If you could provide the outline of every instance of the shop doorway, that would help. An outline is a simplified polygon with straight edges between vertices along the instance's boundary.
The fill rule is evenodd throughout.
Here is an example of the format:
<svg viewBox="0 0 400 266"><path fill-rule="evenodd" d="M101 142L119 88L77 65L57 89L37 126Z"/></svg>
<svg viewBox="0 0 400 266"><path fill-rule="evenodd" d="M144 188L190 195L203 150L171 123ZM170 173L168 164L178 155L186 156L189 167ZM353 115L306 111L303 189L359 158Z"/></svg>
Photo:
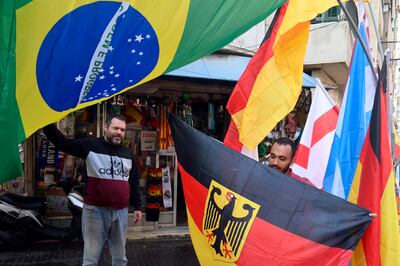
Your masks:
<svg viewBox="0 0 400 266"><path fill-rule="evenodd" d="M186 226L188 225L187 218L187 214L183 188L181 176L179 171L178 170L177 195L177 213L176 222L177 226Z"/></svg>

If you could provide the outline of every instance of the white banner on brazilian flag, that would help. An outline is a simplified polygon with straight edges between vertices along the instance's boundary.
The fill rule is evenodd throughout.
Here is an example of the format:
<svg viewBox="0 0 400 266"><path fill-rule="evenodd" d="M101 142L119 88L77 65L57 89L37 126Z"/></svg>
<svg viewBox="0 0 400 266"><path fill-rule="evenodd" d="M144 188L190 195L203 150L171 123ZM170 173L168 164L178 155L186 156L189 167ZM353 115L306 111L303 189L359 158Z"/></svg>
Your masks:
<svg viewBox="0 0 400 266"><path fill-rule="evenodd" d="M163 196L163 200L164 208L171 208L172 206L172 199L171 184L171 180L169 167L166 167L162 168L162 184Z"/></svg>

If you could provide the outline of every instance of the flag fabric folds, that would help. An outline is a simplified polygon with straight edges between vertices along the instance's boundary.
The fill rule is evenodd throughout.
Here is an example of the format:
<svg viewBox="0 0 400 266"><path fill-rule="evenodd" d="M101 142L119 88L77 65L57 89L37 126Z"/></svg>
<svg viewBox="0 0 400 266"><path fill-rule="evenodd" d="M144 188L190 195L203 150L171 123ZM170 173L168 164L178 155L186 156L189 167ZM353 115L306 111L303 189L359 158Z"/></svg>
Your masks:
<svg viewBox="0 0 400 266"><path fill-rule="evenodd" d="M127 120L128 124L130 122L141 122L144 118L142 112L138 108L133 105L127 105L124 111L124 115Z"/></svg>
<svg viewBox="0 0 400 266"><path fill-rule="evenodd" d="M258 265L267 263L273 265L347 265L355 247L370 222L369 210L361 208L346 201L266 167L196 130L171 114L169 120L177 153L187 209L189 226L192 242L201 265L217 265L227 263L242 265Z"/></svg>
<svg viewBox="0 0 400 266"><path fill-rule="evenodd" d="M338 119L339 109L319 80L317 80L317 85L312 98L312 101L305 126L297 149L293 164L291 168L294 174L306 178L319 188L322 188L323 182L331 148L335 131L336 125Z"/></svg>
<svg viewBox="0 0 400 266"><path fill-rule="evenodd" d="M338 121L325 176L323 186L325 191L331 192L333 194L347 199L353 179L361 151L369 124L373 102L376 84L376 80L367 60L367 56L363 50L358 40L355 45L346 88L339 114ZM367 45L369 44L364 20L360 19L359 27L358 27L361 37ZM359 17L363 18L363 14Z"/></svg>
<svg viewBox="0 0 400 266"><path fill-rule="evenodd" d="M386 62L384 61L377 88L372 112L370 125L362 149L359 161L349 197L349 201L353 202L372 211L377 214L370 225L355 252L352 261L355 265L400 265L400 236L395 189L395 182L391 155L391 151L389 137L389 126L387 114L386 89Z"/></svg>
<svg viewBox="0 0 400 266"><path fill-rule="evenodd" d="M287 7L282 7L280 16L268 41L263 44L246 69L234 90L227 106L229 112L239 133L239 141L250 150L254 149L276 125L282 119L293 109L301 90L303 65L309 33L309 21L332 6L337 5L337 1L329 0L323 1L289 0Z"/></svg>
<svg viewBox="0 0 400 266"><path fill-rule="evenodd" d="M15 26L14 12L16 3L12 1L0 1L0 88L0 148L0 184L7 179L20 176L22 171L21 162L18 151L19 138L18 138L20 127L19 117L15 95L16 90L15 67L15 54L14 50L15 44L15 34L12 33Z"/></svg>
<svg viewBox="0 0 400 266"><path fill-rule="evenodd" d="M234 89L227 105L228 110L232 115L237 112L236 110L243 109L246 105L257 77L264 64L273 56L273 46L276 40L277 34L287 9L287 2L282 7L277 10L273 20L265 38L266 40L260 47L257 53L253 56ZM239 132L234 120L232 119L224 140L225 145L245 155L258 161L258 152L257 147L251 150L246 147L239 139ZM234 107L234 111L230 109Z"/></svg>
<svg viewBox="0 0 400 266"><path fill-rule="evenodd" d="M259 161L258 147L257 147L252 150L250 150L240 142L239 137L239 133L234 121L232 119L231 121L224 139L224 144L229 147L257 161Z"/></svg>
<svg viewBox="0 0 400 266"><path fill-rule="evenodd" d="M171 71L223 47L252 26L266 17L283 4L284 0L262 0L249 3L248 1L196 0L147 1L143 0L118 1L68 0L8 0L0 3L2 17L1 21L1 56L0 75L4 78L1 87L3 103L0 115L1 128L8 128L1 133L0 143L10 143L1 147L0 153L2 158L0 162L0 182L16 176L14 172L7 172L8 167L14 167L10 160L18 161L16 157L17 144L45 125L56 121L73 111L91 105Z"/></svg>
<svg viewBox="0 0 400 266"><path fill-rule="evenodd" d="M396 132L395 130L394 132L394 161L397 162L400 158L400 140L397 133ZM395 128L394 126L393 124L393 128Z"/></svg>

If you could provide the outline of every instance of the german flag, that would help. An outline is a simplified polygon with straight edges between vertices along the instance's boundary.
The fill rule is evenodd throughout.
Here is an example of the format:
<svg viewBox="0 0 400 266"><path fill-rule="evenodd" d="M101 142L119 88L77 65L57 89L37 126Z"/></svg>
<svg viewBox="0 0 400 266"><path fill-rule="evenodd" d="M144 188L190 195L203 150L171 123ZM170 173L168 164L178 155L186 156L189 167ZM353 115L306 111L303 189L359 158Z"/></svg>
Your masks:
<svg viewBox="0 0 400 266"><path fill-rule="evenodd" d="M138 107L132 105L128 105L125 109L125 110L124 114L128 122L141 122L143 119L143 115L139 108L136 108Z"/></svg>
<svg viewBox="0 0 400 266"><path fill-rule="evenodd" d="M288 2L286 2L276 12L273 20L264 39L265 40L246 68L236 85L227 104L227 108L230 113L233 116L238 113L246 107L248 101L257 78L262 68L265 64L273 55L273 46L276 40L281 23L287 10ZM241 143L239 136L239 131L235 123L234 119L232 119L224 140L225 145L243 154L249 154L249 157L258 161L258 153L252 152L251 153L247 152L248 148ZM257 148L253 149L257 151Z"/></svg>
<svg viewBox="0 0 400 266"><path fill-rule="evenodd" d="M357 247L352 260L352 265L400 265L400 235L397 212L395 189L395 184L389 139L389 131L387 114L386 91L386 62L384 62L382 71L381 71L375 96L374 105L372 111L370 125L361 153L360 158L349 196L350 201L369 209L378 216L374 219Z"/></svg>
<svg viewBox="0 0 400 266"><path fill-rule="evenodd" d="M253 150L276 125L280 121L293 109L301 92L303 67L310 29L310 20L337 4L336 0L313 1L307 0L289 0L277 12L264 42L252 59L236 85L226 107L233 118L225 140L225 144L239 151L245 146L249 151Z"/></svg>
<svg viewBox="0 0 400 266"><path fill-rule="evenodd" d="M170 124L179 162L188 214L188 221L192 242L201 265L216 265L230 263L240 265L262 264L277 265L347 265L356 245L371 221L369 210L361 208L337 197L296 180L267 167L225 146L220 142L192 128L174 116L170 115Z"/></svg>

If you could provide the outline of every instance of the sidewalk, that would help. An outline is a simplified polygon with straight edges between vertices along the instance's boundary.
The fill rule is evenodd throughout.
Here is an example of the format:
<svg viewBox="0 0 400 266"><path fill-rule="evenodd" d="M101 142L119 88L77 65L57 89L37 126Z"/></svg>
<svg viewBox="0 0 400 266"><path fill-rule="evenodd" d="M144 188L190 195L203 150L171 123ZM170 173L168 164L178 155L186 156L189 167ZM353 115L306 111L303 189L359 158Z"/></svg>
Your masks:
<svg viewBox="0 0 400 266"><path fill-rule="evenodd" d="M128 234L127 238L132 240L139 239L144 239L162 237L185 237L189 238L189 231L188 226L166 227L160 227L156 225L156 227L152 226L130 227L128 227Z"/></svg>
<svg viewBox="0 0 400 266"><path fill-rule="evenodd" d="M137 235L136 232L129 232L133 234L133 240L130 235L127 245L127 251L128 265L134 265L157 266L161 265L170 266L181 266L199 265L189 237L183 233L183 236L178 236L183 232L175 232L179 235L168 235L149 238L139 239L134 239ZM76 266L82 264L82 243L77 242L69 243L48 242L46 243L36 243L27 248L16 249L11 247L5 246L0 244L0 265L4 266L13 265L17 266L34 265L42 266L46 265L67 266ZM105 247L99 265L111 265L111 258L108 251L108 247ZM166 232L171 230L162 229ZM147 233L142 232L144 236Z"/></svg>

